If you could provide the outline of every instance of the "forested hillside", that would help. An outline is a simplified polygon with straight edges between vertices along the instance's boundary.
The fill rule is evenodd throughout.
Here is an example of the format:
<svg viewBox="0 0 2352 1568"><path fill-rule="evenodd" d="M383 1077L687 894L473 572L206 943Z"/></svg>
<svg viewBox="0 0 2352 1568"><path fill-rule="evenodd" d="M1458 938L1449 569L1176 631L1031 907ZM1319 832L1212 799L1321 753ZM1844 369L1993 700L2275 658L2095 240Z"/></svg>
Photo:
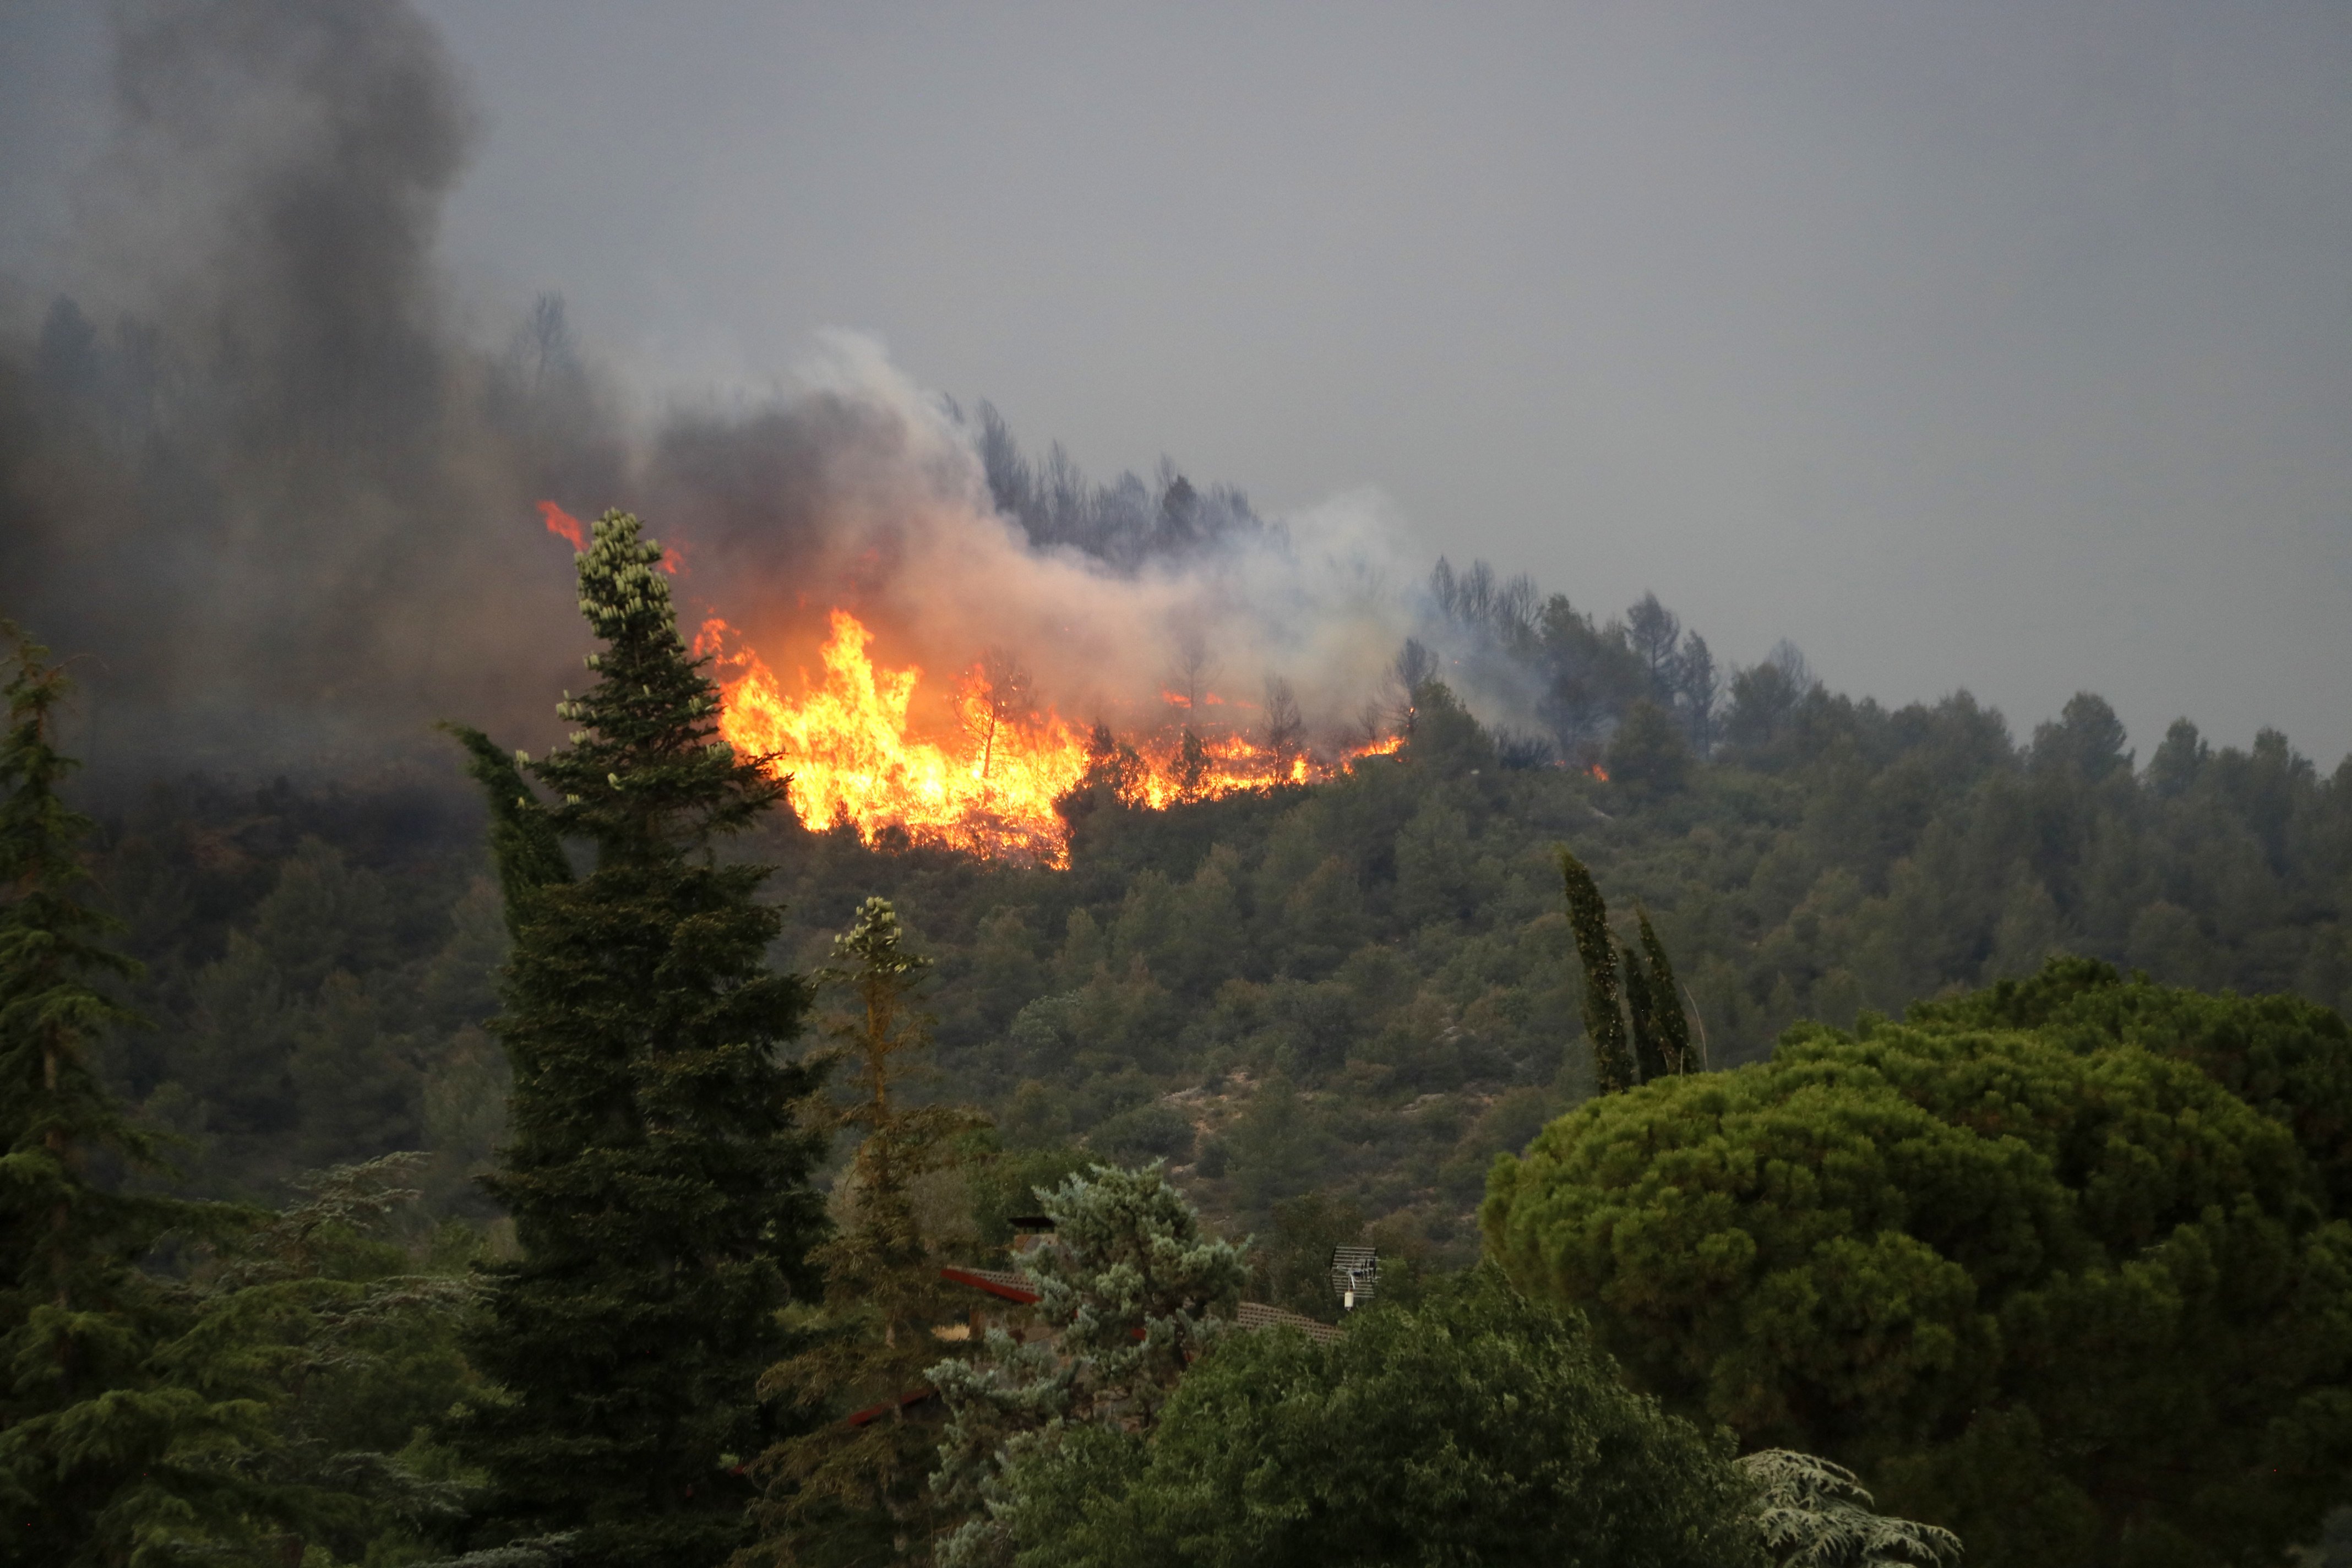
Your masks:
<svg viewBox="0 0 2352 1568"><path fill-rule="evenodd" d="M1966 699L1893 714L1822 692L1790 657L1737 677L1718 741L1688 683L1622 700L1591 755L1482 726L1415 644L1399 659L1395 742L1326 779L1150 809L1136 798L1136 752L1098 727L1083 782L1061 797L1066 869L805 828L779 807L789 784L718 738L718 692L678 636L659 548L616 510L579 557L583 612L604 644L570 746L539 760L453 727L478 809L432 773L357 792L182 784L100 831L64 805L53 721L65 677L18 637L0 777L0 1063L9 1073L0 1458L15 1542L73 1561L383 1563L480 1568L911 1562L980 1563L1321 1560L1329 1507L1347 1500L1349 1563L1417 1560L1475 1526L1482 1562L1943 1563L2275 1563L2344 1502L2352 1340L2342 975L2347 774L2323 781L2278 738L2210 755L2184 724L2138 769L2106 705L2085 695L2022 746ZM2167 987L2065 947L2314 1000ZM1613 660L1633 639L1561 611Z"/></svg>
<svg viewBox="0 0 2352 1568"><path fill-rule="evenodd" d="M2169 983L2352 1003L2352 772L2326 775L2272 731L2248 751L2211 748L2184 721L2142 756L2095 696L2022 737L1965 695L1894 711L1823 690L1791 659L1739 673L1696 747L1689 710L1634 695L1588 763L1478 725L1435 678L1416 689L1398 754L1363 759L1338 781L1149 812L1120 804L1112 767L1064 804L1074 832L1066 872L803 831L781 815L733 851L778 863L787 966L813 967L866 896L892 898L918 950L933 955L941 1094L982 1105L1013 1142L1076 1139L1122 1160L1164 1156L1209 1210L1264 1226L1276 1203L1314 1191L1464 1258L1486 1167L1590 1088L1552 843L1572 844L1616 908L1647 908L1685 982L1709 1062L1756 1060L1798 1018L1850 1026L1862 1012L2032 970L2056 950L2104 957ZM496 1137L504 1066L481 1029L505 939L475 806L456 786L454 754L446 775L257 791L186 779L106 825L100 881L149 970L137 1002L159 1026L112 1038L109 1071L153 1120L197 1139L196 1168L216 1190L270 1194L298 1170L405 1147L432 1149L435 1202L486 1215L469 1183ZM1640 673L1631 632L1572 616L1603 664Z"/></svg>

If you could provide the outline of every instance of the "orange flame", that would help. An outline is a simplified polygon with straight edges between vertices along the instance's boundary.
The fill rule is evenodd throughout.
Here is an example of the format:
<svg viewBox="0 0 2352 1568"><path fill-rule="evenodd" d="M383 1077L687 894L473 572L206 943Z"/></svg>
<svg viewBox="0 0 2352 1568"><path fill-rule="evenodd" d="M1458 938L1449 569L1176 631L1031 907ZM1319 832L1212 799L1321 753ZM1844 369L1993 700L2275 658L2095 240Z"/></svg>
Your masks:
<svg viewBox="0 0 2352 1568"><path fill-rule="evenodd" d="M587 546L584 530L581 522L568 514L553 500L542 500L537 503L549 532L567 540L576 551L585 551Z"/></svg>
<svg viewBox="0 0 2352 1568"><path fill-rule="evenodd" d="M708 620L695 647L722 667L720 734L737 752L766 758L775 773L790 776L790 803L802 822L814 831L846 822L870 845L887 830L983 856L1066 865L1066 828L1054 804L1086 779L1091 767L1131 805L1159 807L1328 776L1333 770L1306 753L1278 753L1240 736L1158 735L1104 757L1090 751L1089 736L1052 710L1030 713L991 688L984 668L975 665L958 683L952 705L961 732L933 739L914 734L909 717L921 670L877 666L869 651L874 636L853 614L835 608L814 681L803 670L795 695L723 620ZM1394 751L1391 741L1370 750Z"/></svg>

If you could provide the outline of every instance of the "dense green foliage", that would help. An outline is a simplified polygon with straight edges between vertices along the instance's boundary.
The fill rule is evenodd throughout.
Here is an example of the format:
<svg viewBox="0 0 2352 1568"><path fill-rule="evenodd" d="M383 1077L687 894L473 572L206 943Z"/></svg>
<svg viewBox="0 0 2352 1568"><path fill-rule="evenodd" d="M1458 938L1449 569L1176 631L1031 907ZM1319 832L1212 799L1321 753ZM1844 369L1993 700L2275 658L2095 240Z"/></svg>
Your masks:
<svg viewBox="0 0 2352 1568"><path fill-rule="evenodd" d="M1582 1306L1639 1384L1758 1444L1806 1448L1853 1465L1901 1511L1958 1529L1975 1563L2273 1562L2346 1495L2352 1446L2352 1232L2289 1124L2238 1099L2205 1070L2197 1046L2228 1043L2237 1063L2305 1060L2342 1026L2305 1008L2125 986L2095 966L2060 964L2031 984L1925 1009L1909 1025L1868 1018L1852 1034L1811 1025L1790 1031L1769 1064L1657 1082L1576 1110L1495 1171L1483 1218L1490 1251L1528 1288ZM2335 1125L2352 1103L2315 1074L2280 1090L2279 1110ZM2120 1037L2137 1032L2180 1045L2163 1055Z"/></svg>
<svg viewBox="0 0 2352 1568"><path fill-rule="evenodd" d="M210 1206L166 1202L119 1191L103 1163L153 1165L154 1141L127 1118L96 1072L89 1047L103 1026L134 1022L100 987L137 969L106 943L113 923L79 900L87 874L77 855L89 822L67 807L58 790L72 763L57 751L52 733L66 681L40 647L0 622L10 640L5 735L0 738L0 1492L11 1559L96 1563L167 1552L175 1542L287 1505L218 1458L262 1436L248 1383L188 1364L190 1342L205 1325L195 1292L142 1271L139 1260L169 1228L193 1224L226 1231L241 1217Z"/></svg>
<svg viewBox="0 0 2352 1568"><path fill-rule="evenodd" d="M929 1373L950 1409L934 1485L945 1508L963 1521L937 1545L943 1568L974 1568L1008 1563L1016 1547L1018 1489L1007 1490L1005 1467L1041 1462L1088 1432L1147 1433L1154 1426L1190 1363L1228 1329L1247 1269L1243 1248L1214 1237L1156 1165L1135 1171L1098 1165L1036 1195L1055 1227L1050 1243L1018 1255L1018 1268L1038 1292L1031 1331L1017 1335L992 1327L977 1357L940 1361Z"/></svg>
<svg viewBox="0 0 2352 1568"><path fill-rule="evenodd" d="M1723 1453L1694 1428L1625 1389L1577 1317L1529 1302L1485 1270L1433 1290L1418 1307L1376 1307L1354 1316L1344 1338L1320 1345L1290 1330L1230 1335L1188 1374L1149 1436L1100 1427L1018 1458L1007 1475L1005 1513L1023 1568L1139 1568L1151 1564L1588 1564L1594 1568L1705 1568L1764 1562L1745 1512L1746 1490Z"/></svg>
<svg viewBox="0 0 2352 1568"><path fill-rule="evenodd" d="M1906 1016L1913 1025L1937 1029L2027 1029L2083 1052L2122 1042L2191 1062L2231 1093L2285 1124L2316 1170L2331 1213L2352 1217L2352 1030L2338 1012L2294 996L2218 995L2159 984L2092 960L2060 958L2026 980L2002 983L1971 994L1914 1005Z"/></svg>
<svg viewBox="0 0 2352 1568"><path fill-rule="evenodd" d="M491 808L514 942L495 1030L514 1073L509 1118L490 1193L512 1214L520 1256L488 1269L484 1320L467 1342L472 1364L495 1385L454 1429L463 1450L489 1474L480 1533L487 1542L567 1535L567 1562L705 1568L742 1542L751 1488L741 1465L779 1436L775 1415L753 1395L757 1375L789 1348L777 1317L822 1221L807 1176L817 1152L793 1108L814 1086L811 1072L782 1058L806 1007L805 985L764 962L781 917L755 899L764 870L714 861L712 841L748 825L782 788L716 738L716 693L679 642L656 548L627 514L605 513L579 564L583 610L605 648L589 660L598 683L559 710L580 724L569 746L536 764L508 761L478 735L465 736ZM593 868L575 879L558 845L583 843ZM559 797L541 805L518 763Z"/></svg>
<svg viewBox="0 0 2352 1568"><path fill-rule="evenodd" d="M370 1235L415 1192L395 1186L403 1163L342 1169L307 1181L304 1201L280 1215L155 1196L139 1186L162 1176L157 1139L133 1122L98 1078L89 1048L100 1027L130 1020L102 987L137 971L106 944L110 922L77 901L87 877L77 852L89 823L63 806L57 787L69 766L50 738L63 681L38 647L15 646L0 772L0 1491L8 1561L60 1564L300 1562L310 1545L354 1560L374 1550L411 1550L456 1501L441 1460L415 1435L466 1388L449 1320L466 1288L451 1268ZM161 1245L175 1244L185 1268L163 1273L145 1266Z"/></svg>

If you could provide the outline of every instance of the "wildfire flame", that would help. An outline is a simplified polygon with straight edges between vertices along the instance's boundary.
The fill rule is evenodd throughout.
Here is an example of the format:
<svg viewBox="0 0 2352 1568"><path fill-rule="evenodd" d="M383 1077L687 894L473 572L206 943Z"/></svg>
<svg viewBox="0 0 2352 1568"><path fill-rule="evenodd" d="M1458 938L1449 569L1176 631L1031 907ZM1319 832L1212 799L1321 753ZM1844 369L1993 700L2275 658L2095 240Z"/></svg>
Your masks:
<svg viewBox="0 0 2352 1568"><path fill-rule="evenodd" d="M979 664L961 676L952 700L959 731L939 738L914 734L910 716L921 670L877 666L870 651L874 635L854 615L835 608L815 679L802 670L798 692L788 691L769 665L722 619L706 621L695 651L712 656L721 670L721 735L740 752L770 758L773 770L791 778L789 801L802 823L817 831L845 821L869 844L888 829L978 855L1066 864L1066 826L1054 805L1094 772L1130 805L1158 807L1326 776L1332 770L1304 752L1279 753L1239 735L1202 736L1188 729L1105 747L1103 731L1083 731L1052 710L1028 710ZM1395 750L1392 740L1349 755Z"/></svg>
<svg viewBox="0 0 2352 1568"><path fill-rule="evenodd" d="M583 527L579 521L567 513L553 500L541 500L536 504L544 520L548 531L569 542L576 552L583 552L588 548Z"/></svg>
<svg viewBox="0 0 2352 1568"><path fill-rule="evenodd" d="M1254 707L1211 693L1160 692L1164 703L1187 714L1170 731L1122 742L1098 724L1085 732L1053 710L1031 706L1023 677L976 663L958 679L944 735L923 735L912 716L921 669L878 667L870 651L874 635L851 612L835 608L814 681L802 669L795 693L733 627L715 616L706 620L693 647L720 670L720 734L738 752L756 756L789 783L788 798L800 821L814 831L847 823L869 845L891 832L977 855L1067 865L1067 828L1055 803L1091 777L1129 805L1156 808L1328 777L1357 758L1394 753L1403 742L1392 735L1349 751L1334 764L1301 749L1266 747L1239 733L1204 733L1193 727L1192 710ZM548 531L584 552L589 531L551 500L537 503ZM686 564L675 548L664 551L661 568L675 574Z"/></svg>

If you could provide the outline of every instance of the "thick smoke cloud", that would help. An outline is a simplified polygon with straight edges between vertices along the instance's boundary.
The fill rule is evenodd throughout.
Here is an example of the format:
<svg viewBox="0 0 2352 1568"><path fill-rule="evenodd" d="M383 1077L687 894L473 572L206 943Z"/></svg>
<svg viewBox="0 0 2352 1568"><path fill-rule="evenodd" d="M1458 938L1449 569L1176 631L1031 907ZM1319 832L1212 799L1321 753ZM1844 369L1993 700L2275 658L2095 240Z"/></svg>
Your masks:
<svg viewBox="0 0 2352 1568"><path fill-rule="evenodd" d="M1161 694L1191 677L1225 698L1223 719L1245 725L1268 675L1291 682L1310 724L1330 732L1356 721L1407 629L1400 531L1375 498L1345 498L1274 526L1257 521L1191 541L1154 541L1125 561L1073 542L1042 542L995 505L971 419L907 380L868 339L836 333L803 374L803 395L747 416L677 419L656 444L646 481L649 508L688 549L681 597L691 604L709 584L713 608L762 647L810 650L835 605L852 610L877 632L877 658L923 667L933 696L948 692L953 675L992 649L1013 655L1035 678L1038 693L1071 719L1150 727L1170 718ZM1191 489L1172 473L1152 507Z"/></svg>
<svg viewBox="0 0 2352 1568"><path fill-rule="evenodd" d="M869 340L842 333L823 343L796 393L749 410L674 412L635 432L614 414L550 298L495 349L457 325L435 259L441 205L464 172L477 119L456 68L429 26L397 1L206 0L118 13L113 142L79 195L82 224L71 285L0 351L0 610L74 655L91 701L80 749L121 779L186 767L341 773L432 748L431 721L459 718L537 747L557 729L550 709L583 649L564 552L539 525L533 502L550 497L578 514L628 504L682 552L681 609L725 616L784 671L808 666L833 605L867 618L887 662L921 664L935 701L984 652L1006 652L1029 668L1038 696L1074 720L1150 727L1171 719L1162 689L1192 683L1225 693L1227 721L1244 726L1267 675L1289 680L1311 725L1331 734L1357 721L1411 626L1399 531L1376 499L1353 498L1267 524L1234 492L1201 493L1170 468L1153 487L1129 477L1089 503L1059 451L1022 498L997 493L1010 448L1003 429L913 385Z"/></svg>
<svg viewBox="0 0 2352 1568"><path fill-rule="evenodd" d="M61 650L81 654L100 765L332 766L415 747L433 717L514 714L564 663L571 595L520 527L533 492L561 472L582 483L616 480L612 444L576 368L527 377L520 356L480 353L450 332L432 259L440 205L464 168L474 120L452 63L423 21L390 0L320 6L273 0L214 0L201 5L126 8L116 16L115 141L79 196L84 220L73 285L0 361L0 606Z"/></svg>

